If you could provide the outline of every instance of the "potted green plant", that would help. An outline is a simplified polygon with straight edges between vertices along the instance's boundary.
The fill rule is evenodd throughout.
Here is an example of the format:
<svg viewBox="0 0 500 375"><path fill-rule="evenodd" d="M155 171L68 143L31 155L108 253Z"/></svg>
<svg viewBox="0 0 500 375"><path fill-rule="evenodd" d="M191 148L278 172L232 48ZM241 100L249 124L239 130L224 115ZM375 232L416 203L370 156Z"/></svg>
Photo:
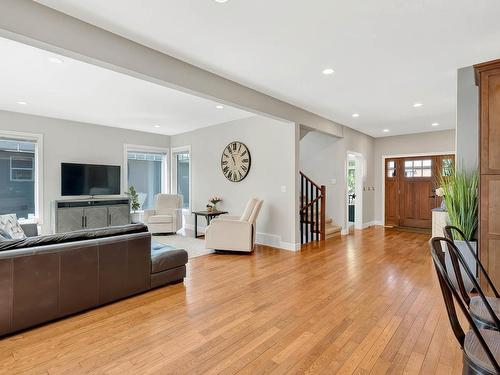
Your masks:
<svg viewBox="0 0 500 375"><path fill-rule="evenodd" d="M469 241L474 252L477 253L477 246L476 233L478 226L478 173L476 169L472 171L456 171L449 176L445 176L441 178L441 185L445 207L447 211L449 224L459 228L465 235L467 241ZM469 268L474 272L476 271L476 263L474 258L467 247L466 242L459 238L457 233L454 233L455 236L454 241L458 249L464 257ZM465 273L466 272L462 272L463 278L467 288L472 289L472 284ZM446 260L448 269L452 269L451 260L448 253L446 251Z"/></svg>
<svg viewBox="0 0 500 375"><path fill-rule="evenodd" d="M222 198L218 196L214 196L209 199L210 204L211 202L212 204L212 209L213 211L217 211L216 205L218 204L216 203L222 202Z"/></svg>
<svg viewBox="0 0 500 375"><path fill-rule="evenodd" d="M134 186L130 186L127 192L130 201L131 215L132 222L139 222L140 220L140 213L138 212L141 206L139 202L139 196Z"/></svg>

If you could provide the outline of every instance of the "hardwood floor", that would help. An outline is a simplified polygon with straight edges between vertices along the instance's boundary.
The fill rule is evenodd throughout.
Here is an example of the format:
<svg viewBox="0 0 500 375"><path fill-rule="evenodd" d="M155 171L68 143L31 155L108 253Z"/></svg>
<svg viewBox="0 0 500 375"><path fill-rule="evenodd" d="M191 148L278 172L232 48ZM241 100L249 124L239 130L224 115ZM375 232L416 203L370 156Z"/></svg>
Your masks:
<svg viewBox="0 0 500 375"><path fill-rule="evenodd" d="M295 373L352 374L460 374L462 355L450 329L429 253L426 234L370 228L354 235L328 240L322 245L311 245L298 254L259 246L253 255L210 255L190 260L186 283L166 287L0 340L0 372L11 374L217 374L291 374Z"/></svg>

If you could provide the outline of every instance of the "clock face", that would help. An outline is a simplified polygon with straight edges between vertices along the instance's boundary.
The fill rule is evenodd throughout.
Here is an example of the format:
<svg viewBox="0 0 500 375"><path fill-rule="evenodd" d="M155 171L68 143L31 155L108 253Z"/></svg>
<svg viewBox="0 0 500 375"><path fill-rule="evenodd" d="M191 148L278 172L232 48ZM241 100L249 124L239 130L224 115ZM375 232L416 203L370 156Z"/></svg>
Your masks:
<svg viewBox="0 0 500 375"><path fill-rule="evenodd" d="M251 165L251 158L249 150L242 142L234 141L227 145L223 151L221 158L221 168L224 175L227 179L233 182L240 182L246 177L249 172Z"/></svg>

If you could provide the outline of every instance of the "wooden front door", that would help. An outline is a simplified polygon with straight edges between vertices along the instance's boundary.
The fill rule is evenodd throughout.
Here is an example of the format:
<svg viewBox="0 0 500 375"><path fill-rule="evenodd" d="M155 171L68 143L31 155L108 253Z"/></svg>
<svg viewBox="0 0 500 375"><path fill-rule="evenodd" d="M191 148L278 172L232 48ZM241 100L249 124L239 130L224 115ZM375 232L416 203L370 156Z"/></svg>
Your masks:
<svg viewBox="0 0 500 375"><path fill-rule="evenodd" d="M425 157L423 158L408 158L402 159L402 163L403 171L402 178L400 203L401 217L400 225L403 226L421 228L432 228L432 209L436 207L435 184L435 177L436 157Z"/></svg>
<svg viewBox="0 0 500 375"><path fill-rule="evenodd" d="M442 200L434 194L439 183L440 175L448 175L453 171L454 155L443 155L441 156L430 156L386 159L385 172L385 225L421 228L432 228L432 209L440 206Z"/></svg>

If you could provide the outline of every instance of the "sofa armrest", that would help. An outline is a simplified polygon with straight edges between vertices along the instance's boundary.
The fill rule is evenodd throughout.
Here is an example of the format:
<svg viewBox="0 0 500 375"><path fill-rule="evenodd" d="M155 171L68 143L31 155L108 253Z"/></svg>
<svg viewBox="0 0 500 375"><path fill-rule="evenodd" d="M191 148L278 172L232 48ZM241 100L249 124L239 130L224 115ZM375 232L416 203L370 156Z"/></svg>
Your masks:
<svg viewBox="0 0 500 375"><path fill-rule="evenodd" d="M35 237L39 235L38 230L38 225L35 223L30 223L28 224L20 224L24 232L27 237Z"/></svg>
<svg viewBox="0 0 500 375"><path fill-rule="evenodd" d="M237 251L242 251L249 252L253 250L253 225L250 223L237 220L218 219L211 220L211 224L207 227L205 235L206 247L210 249Z"/></svg>
<svg viewBox="0 0 500 375"><path fill-rule="evenodd" d="M150 217L155 215L156 213L155 209L145 209L144 211L144 215L143 220L144 218L144 222L146 225L149 221L149 219Z"/></svg>

